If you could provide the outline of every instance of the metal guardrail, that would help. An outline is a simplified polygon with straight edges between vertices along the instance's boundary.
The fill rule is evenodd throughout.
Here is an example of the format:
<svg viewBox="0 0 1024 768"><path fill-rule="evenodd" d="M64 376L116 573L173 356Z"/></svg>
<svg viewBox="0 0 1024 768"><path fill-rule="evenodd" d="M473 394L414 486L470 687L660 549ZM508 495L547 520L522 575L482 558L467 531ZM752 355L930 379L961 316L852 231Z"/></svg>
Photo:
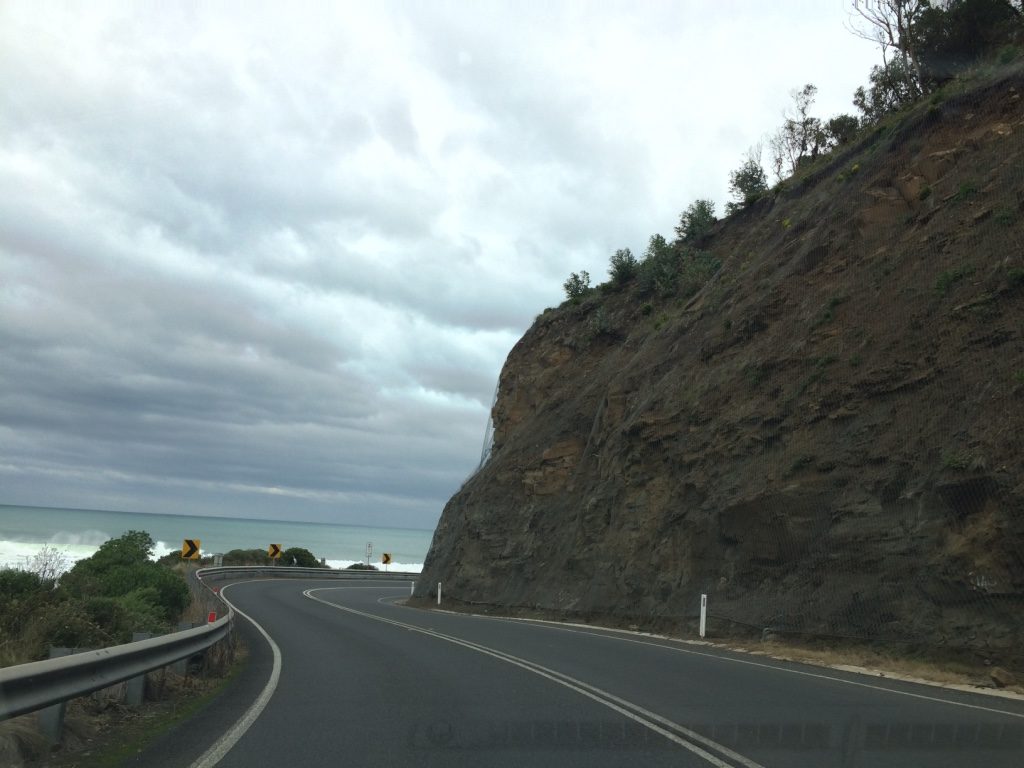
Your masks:
<svg viewBox="0 0 1024 768"><path fill-rule="evenodd" d="M0 668L0 721L82 696L173 663L203 651L226 637L230 631L233 614L229 607L227 615L208 625L149 639L53 659ZM199 569L194 573L199 580L228 579L243 576L388 580L409 580L417 578L418 574L413 573L254 566L228 566Z"/></svg>
<svg viewBox="0 0 1024 768"><path fill-rule="evenodd" d="M219 578L232 578L240 576L258 576L262 578L307 578L401 581L417 580L421 574L408 572L353 569L340 569L267 566L218 566L198 569L194 575L201 580Z"/></svg>
<svg viewBox="0 0 1024 768"><path fill-rule="evenodd" d="M0 668L0 720L31 712L102 689L167 665L205 650L228 635L233 617L231 613L217 621L207 625L159 637L53 659Z"/></svg>

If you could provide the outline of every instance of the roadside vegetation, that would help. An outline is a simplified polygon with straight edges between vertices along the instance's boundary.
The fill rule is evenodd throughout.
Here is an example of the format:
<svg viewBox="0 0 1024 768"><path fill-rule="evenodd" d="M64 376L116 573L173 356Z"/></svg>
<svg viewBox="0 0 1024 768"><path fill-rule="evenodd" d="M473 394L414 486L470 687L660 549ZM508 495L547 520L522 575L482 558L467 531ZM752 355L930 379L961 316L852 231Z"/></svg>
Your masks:
<svg viewBox="0 0 1024 768"><path fill-rule="evenodd" d="M741 164L728 175L731 200L725 204L725 217L737 216L763 199L788 192L843 149L884 130L893 116L924 102L936 113L959 79L1024 59L1024 0L880 0L872 3L850 0L852 33L879 44L883 63L872 68L867 85L856 88L851 101L858 114L839 114L823 119L812 114L818 88L810 82L791 92L792 104L783 117L782 125L744 153ZM672 242L655 233L643 257L637 260L628 248L618 250L609 258L609 281L592 287L587 271L572 273L563 285L568 302L574 305L599 294L617 291L636 280L640 297L692 296L717 271L720 261L700 247L706 246L718 220L713 200L698 199L683 210ZM844 180L860 169L855 165L839 176ZM1002 212L1003 221L1013 215ZM767 149L767 172L763 160ZM770 186L769 171L775 182Z"/></svg>
<svg viewBox="0 0 1024 768"><path fill-rule="evenodd" d="M0 667L47 659L50 647L97 648L130 642L135 631L162 634L173 631L182 620L204 619L209 611L220 609L207 591L191 589L185 577L196 564L183 561L177 551L153 560L154 541L147 532L129 531L102 544L94 555L71 565L66 556L53 547L45 547L22 568L0 568ZM116 765L161 733L210 701L241 668L244 657L233 638L206 651L185 677L164 668L148 675L145 706L135 710L120 704L123 684L70 701L60 749L51 753L32 713L0 723L0 765ZM273 565L264 549L236 549L224 554L224 565ZM281 564L326 568L322 561L306 548L294 547L282 551ZM204 558L201 565L212 565L212 558Z"/></svg>
<svg viewBox="0 0 1024 768"><path fill-rule="evenodd" d="M249 549L234 549L222 554L222 565L227 566L274 566L274 560L270 558L266 549L256 548ZM324 562L307 549L300 547L293 547L282 550L279 565L313 568L330 568ZM181 561L178 552L172 552L159 559L159 563L171 566ZM207 556L198 561L201 566L208 567L214 564L213 556Z"/></svg>
<svg viewBox="0 0 1024 768"><path fill-rule="evenodd" d="M78 562L65 573L67 563L56 549L44 548L25 569L0 568L0 665L6 666L46 658L50 646L81 647L102 647L131 641L132 632L146 631L156 633L170 631L190 603L190 593L182 573L150 559L155 545L148 533L129 530L121 536L105 542L94 555Z"/></svg>

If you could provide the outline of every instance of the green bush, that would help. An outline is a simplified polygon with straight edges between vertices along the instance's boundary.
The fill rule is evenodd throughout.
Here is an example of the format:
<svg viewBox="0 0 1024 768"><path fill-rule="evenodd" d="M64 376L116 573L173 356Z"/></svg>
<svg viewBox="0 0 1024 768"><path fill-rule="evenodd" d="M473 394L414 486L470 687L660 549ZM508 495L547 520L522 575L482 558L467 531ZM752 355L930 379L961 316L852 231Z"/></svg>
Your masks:
<svg viewBox="0 0 1024 768"><path fill-rule="evenodd" d="M629 248L618 249L610 258L609 263L609 275L616 284L621 285L632 279L636 274L639 263Z"/></svg>
<svg viewBox="0 0 1024 768"><path fill-rule="evenodd" d="M4 603L25 598L44 589L42 579L35 573L13 568L2 568L0 572L0 600Z"/></svg>
<svg viewBox="0 0 1024 768"><path fill-rule="evenodd" d="M10 568L0 569L0 645L11 645L17 643L33 614L47 604L54 601L54 591L52 585L42 579L36 573Z"/></svg>
<svg viewBox="0 0 1024 768"><path fill-rule="evenodd" d="M978 191L977 185L972 181L965 181L960 184L956 193L953 198L958 201L963 201L974 197Z"/></svg>
<svg viewBox="0 0 1024 768"><path fill-rule="evenodd" d="M321 561L307 549L299 547L294 547L286 549L282 552L281 561L282 565L289 566L313 568L321 567Z"/></svg>
<svg viewBox="0 0 1024 768"><path fill-rule="evenodd" d="M21 641L24 653L31 659L42 659L47 657L49 646L78 647L100 647L113 643L112 637L89 616L82 603L70 600L59 600L41 607L31 615L31 619L26 625Z"/></svg>
<svg viewBox="0 0 1024 768"><path fill-rule="evenodd" d="M729 189L735 200L726 204L726 213L729 215L755 202L769 192L767 178L757 158L751 156L747 158L741 166L730 173L730 180Z"/></svg>
<svg viewBox="0 0 1024 768"><path fill-rule="evenodd" d="M973 273L973 269L968 267L961 267L944 271L936 278L935 289L940 296L946 296L950 291L954 285Z"/></svg>
<svg viewBox="0 0 1024 768"><path fill-rule="evenodd" d="M614 335L611 321L603 307L599 307L591 316L588 322L588 325L591 335L595 337L610 335Z"/></svg>
<svg viewBox="0 0 1024 768"><path fill-rule="evenodd" d="M714 201L705 199L699 199L694 202L681 213L679 225L675 229L679 241L692 243L705 237L716 222Z"/></svg>
<svg viewBox="0 0 1024 768"><path fill-rule="evenodd" d="M95 624L99 627L116 643L125 643L131 641L133 632L149 632L158 634L170 631L171 623L159 608L159 596L154 588L143 588L119 597L88 597L82 604L84 611Z"/></svg>
<svg viewBox="0 0 1024 768"><path fill-rule="evenodd" d="M677 245L654 250L649 249L647 258L641 263L638 272L638 287L642 294L656 294L663 297L679 296L685 298L691 296L699 290L722 265L710 252Z"/></svg>
<svg viewBox="0 0 1024 768"><path fill-rule="evenodd" d="M254 548L252 549L233 549L223 554L223 565L270 565L270 560L265 549Z"/></svg>
<svg viewBox="0 0 1024 768"><path fill-rule="evenodd" d="M567 299L575 303L577 303L590 292L590 277L588 272L582 270L578 273L573 272L563 284Z"/></svg>
<svg viewBox="0 0 1024 768"><path fill-rule="evenodd" d="M155 607L166 621L175 621L190 601L188 587L180 575L149 559L154 545L148 532L128 531L120 537L106 541L92 557L79 561L60 581L60 590L75 598L95 597L123 597L139 590L152 590L145 593L155 600Z"/></svg>
<svg viewBox="0 0 1024 768"><path fill-rule="evenodd" d="M1016 220L1017 216L1011 208L1007 207L1001 207L995 214L994 219L996 222L1004 226L1011 226Z"/></svg>
<svg viewBox="0 0 1024 768"><path fill-rule="evenodd" d="M1010 64L1020 56L1020 49L1013 45L1006 45L998 53L998 62L1003 65Z"/></svg>

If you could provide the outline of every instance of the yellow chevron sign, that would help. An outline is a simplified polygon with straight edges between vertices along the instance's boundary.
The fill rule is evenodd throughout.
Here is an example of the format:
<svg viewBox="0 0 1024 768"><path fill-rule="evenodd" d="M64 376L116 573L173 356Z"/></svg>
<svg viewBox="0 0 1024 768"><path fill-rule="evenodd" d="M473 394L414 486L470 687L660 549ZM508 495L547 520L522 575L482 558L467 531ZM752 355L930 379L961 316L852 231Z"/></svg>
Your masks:
<svg viewBox="0 0 1024 768"><path fill-rule="evenodd" d="M181 555L181 559L196 560L200 559L200 539L184 539L182 547Z"/></svg>
<svg viewBox="0 0 1024 768"><path fill-rule="evenodd" d="M270 544L268 548L268 557L272 559L279 559L281 556L281 544Z"/></svg>
<svg viewBox="0 0 1024 768"><path fill-rule="evenodd" d="M386 565L390 564L392 559L390 553L382 553L382 564Z"/></svg>

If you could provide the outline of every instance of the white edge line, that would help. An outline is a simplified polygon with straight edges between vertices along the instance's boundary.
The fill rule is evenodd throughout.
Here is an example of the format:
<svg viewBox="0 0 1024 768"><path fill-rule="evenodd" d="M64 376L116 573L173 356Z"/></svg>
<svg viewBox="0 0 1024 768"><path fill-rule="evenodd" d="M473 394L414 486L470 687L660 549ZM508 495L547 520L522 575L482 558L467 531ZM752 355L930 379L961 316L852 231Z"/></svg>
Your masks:
<svg viewBox="0 0 1024 768"><path fill-rule="evenodd" d="M693 743L662 727L652 720L660 722L699 739L703 743L739 761L748 768L762 768L764 767L722 745L693 733L679 725L639 706L563 674L524 659L435 631L335 604L313 595L312 592L331 590L331 587L304 590L303 594L311 599L336 609L397 626L456 644L524 669L584 696L644 726L692 752L718 768L733 768L729 764ZM619 702L637 711L632 712L614 702Z"/></svg>
<svg viewBox="0 0 1024 768"><path fill-rule="evenodd" d="M502 621L510 621L536 625L562 631L605 638L610 640L657 647L670 651L704 657L720 661L747 665L850 685L905 696L1023 719L1024 713L1020 713L901 690L857 681L760 662L726 656L679 647L680 644L715 646L711 643L672 638L667 636L641 633L636 634L666 641L672 645L635 639L618 635L635 633L626 630L519 617L506 617L433 609L448 614ZM900 682L933 686L979 696L992 695L970 689L949 688L924 681L909 680ZM850 670L850 674L865 674ZM1008 697L1015 702L1021 699ZM806 663L794 661L788 663Z"/></svg>
<svg viewBox="0 0 1024 768"><path fill-rule="evenodd" d="M237 722L201 756L189 768L212 768L230 751L257 719L268 703L278 684L282 663L282 657L279 647L262 626L251 617L237 608L224 594L231 587L241 583L249 583L253 581L277 581L277 579L260 579L244 582L236 582L221 588L220 593L223 600L231 607L233 611L247 620L257 629L270 646L273 656L273 666L268 681L255 701Z"/></svg>

